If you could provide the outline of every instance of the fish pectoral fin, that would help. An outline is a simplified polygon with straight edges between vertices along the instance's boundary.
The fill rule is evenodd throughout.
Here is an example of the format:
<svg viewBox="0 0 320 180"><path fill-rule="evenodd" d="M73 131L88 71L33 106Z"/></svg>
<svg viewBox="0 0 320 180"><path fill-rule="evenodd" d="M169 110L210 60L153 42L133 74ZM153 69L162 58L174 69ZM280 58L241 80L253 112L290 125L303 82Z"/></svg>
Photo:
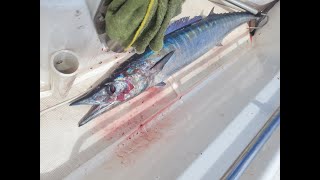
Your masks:
<svg viewBox="0 0 320 180"><path fill-rule="evenodd" d="M157 87L162 87L166 86L166 83L165 82L161 82L155 85Z"/></svg>
<svg viewBox="0 0 320 180"><path fill-rule="evenodd" d="M174 53L174 51L171 51L171 52L167 54L161 59L152 67L149 69L155 72L156 73L160 72L164 67L166 63L167 63Z"/></svg>

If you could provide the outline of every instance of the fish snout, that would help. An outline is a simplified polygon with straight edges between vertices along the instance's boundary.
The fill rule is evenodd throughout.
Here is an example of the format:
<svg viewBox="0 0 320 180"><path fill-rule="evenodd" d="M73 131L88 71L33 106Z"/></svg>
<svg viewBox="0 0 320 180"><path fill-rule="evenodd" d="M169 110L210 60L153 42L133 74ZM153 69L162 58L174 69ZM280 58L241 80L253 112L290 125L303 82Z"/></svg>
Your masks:
<svg viewBox="0 0 320 180"><path fill-rule="evenodd" d="M77 99L70 104L70 106L81 105L99 105L108 103L109 99L110 99L110 95L107 93L105 89L101 89L95 93L91 93Z"/></svg>

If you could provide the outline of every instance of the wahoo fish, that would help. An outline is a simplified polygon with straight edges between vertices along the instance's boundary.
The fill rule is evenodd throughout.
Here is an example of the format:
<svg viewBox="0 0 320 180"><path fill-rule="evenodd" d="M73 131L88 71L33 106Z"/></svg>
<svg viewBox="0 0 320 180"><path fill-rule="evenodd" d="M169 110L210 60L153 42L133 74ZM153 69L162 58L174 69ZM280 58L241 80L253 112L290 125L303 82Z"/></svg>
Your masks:
<svg viewBox="0 0 320 180"><path fill-rule="evenodd" d="M190 19L186 19L178 21L168 28L168 34L165 35L163 48L159 51L155 52L148 48L143 54L135 54L116 68L110 76L104 80L91 91L71 103L70 106L79 105L93 105L87 114L79 121L79 126L83 125L100 115L124 102L129 100L151 87L162 87L166 85L165 81L170 76L194 61L214 47L221 45L223 38L239 26L250 21L258 20L260 17L251 14L247 12L237 12L220 14L216 14L212 11L207 17L203 18L200 16ZM174 27L180 27L173 31ZM180 24L184 24L183 28Z"/></svg>

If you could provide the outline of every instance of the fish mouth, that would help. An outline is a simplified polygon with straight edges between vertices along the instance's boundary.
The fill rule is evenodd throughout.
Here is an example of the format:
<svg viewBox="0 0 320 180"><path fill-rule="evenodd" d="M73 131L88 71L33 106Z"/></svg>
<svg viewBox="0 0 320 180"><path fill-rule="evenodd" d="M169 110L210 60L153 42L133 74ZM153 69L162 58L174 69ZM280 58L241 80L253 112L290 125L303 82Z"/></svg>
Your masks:
<svg viewBox="0 0 320 180"><path fill-rule="evenodd" d="M84 105L89 105L88 102L90 101L88 101L90 97L90 94L92 93L85 93L85 94L77 98L70 103L69 106ZM90 104L93 105L95 104Z"/></svg>
<svg viewBox="0 0 320 180"><path fill-rule="evenodd" d="M78 127L80 127L87 123L93 119L95 118L94 113L95 112L101 107L98 107L102 105L95 105L93 106L92 106L90 110L84 115L78 123Z"/></svg>
<svg viewBox="0 0 320 180"><path fill-rule="evenodd" d="M73 106L82 105L84 104L80 101L76 101L72 102L68 105L71 106Z"/></svg>
<svg viewBox="0 0 320 180"><path fill-rule="evenodd" d="M114 103L109 103L107 104L95 105L91 107L91 108L81 119L78 123L79 128L80 127L96 118L97 117L104 113L108 110L114 107Z"/></svg>
<svg viewBox="0 0 320 180"><path fill-rule="evenodd" d="M81 99L74 101L69 104L69 106L86 105L98 105L103 104L98 102L97 102L90 98L84 98L86 99Z"/></svg>
<svg viewBox="0 0 320 180"><path fill-rule="evenodd" d="M72 101L69 105L69 106L86 105L105 105L110 103L107 103L107 100L111 97L109 96L103 96L97 97L93 95L95 94L91 93L87 93L89 94L86 94Z"/></svg>

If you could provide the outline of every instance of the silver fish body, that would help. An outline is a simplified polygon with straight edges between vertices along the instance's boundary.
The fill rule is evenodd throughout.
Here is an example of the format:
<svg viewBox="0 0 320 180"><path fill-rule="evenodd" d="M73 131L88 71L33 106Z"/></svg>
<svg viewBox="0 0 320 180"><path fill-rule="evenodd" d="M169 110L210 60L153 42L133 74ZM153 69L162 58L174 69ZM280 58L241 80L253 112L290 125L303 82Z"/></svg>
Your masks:
<svg viewBox="0 0 320 180"><path fill-rule="evenodd" d="M161 51L157 52L148 49L142 54L135 54L116 69L109 78L105 80L91 92L70 104L77 105L81 104L94 105L88 113L79 121L79 127L110 109L136 96L151 86L164 85L164 81L170 76L197 59L215 46L221 43L224 37L237 27L251 20L259 18L247 12L234 12L236 13L216 14L212 14L207 17L184 28L173 32L165 36L164 45Z"/></svg>

